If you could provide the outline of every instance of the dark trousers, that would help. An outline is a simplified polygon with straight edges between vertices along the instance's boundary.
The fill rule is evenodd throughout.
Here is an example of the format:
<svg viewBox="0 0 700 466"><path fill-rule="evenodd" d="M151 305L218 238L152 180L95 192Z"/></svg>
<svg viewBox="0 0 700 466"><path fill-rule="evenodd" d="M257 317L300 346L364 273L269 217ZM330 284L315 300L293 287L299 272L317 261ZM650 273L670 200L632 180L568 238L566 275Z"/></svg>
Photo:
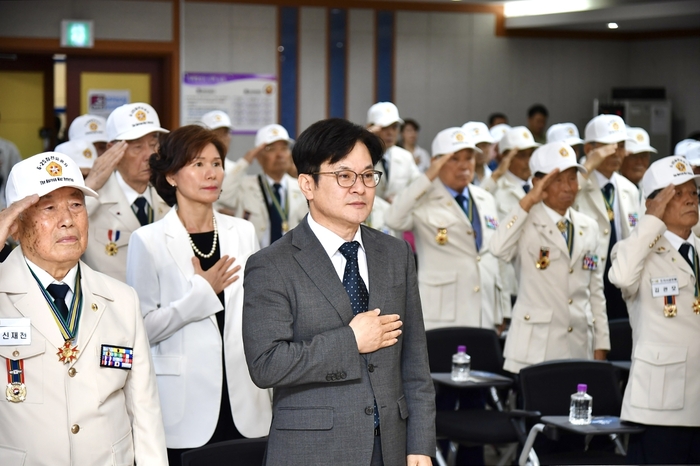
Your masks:
<svg viewBox="0 0 700 466"><path fill-rule="evenodd" d="M370 466L383 466L383 457L381 447L381 435L376 435L374 439L374 444L372 456Z"/></svg>
<svg viewBox="0 0 700 466"><path fill-rule="evenodd" d="M627 307L625 302L621 294L621 290L609 281L608 275L611 265L610 257L608 257L606 261L604 275L604 292L606 300L606 307L608 320L619 319L625 319L629 318Z"/></svg>
<svg viewBox="0 0 700 466"><path fill-rule="evenodd" d="M645 429L644 433L631 436L628 455L628 464L700 464L700 427L687 427L644 425Z"/></svg>

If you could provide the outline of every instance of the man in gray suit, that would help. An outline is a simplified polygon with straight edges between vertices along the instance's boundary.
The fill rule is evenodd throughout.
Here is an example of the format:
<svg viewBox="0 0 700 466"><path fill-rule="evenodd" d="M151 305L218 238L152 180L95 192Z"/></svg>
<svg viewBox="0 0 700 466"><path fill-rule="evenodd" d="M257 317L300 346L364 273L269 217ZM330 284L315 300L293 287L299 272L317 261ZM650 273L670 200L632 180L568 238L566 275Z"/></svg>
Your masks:
<svg viewBox="0 0 700 466"><path fill-rule="evenodd" d="M244 277L243 341L252 380L261 388L274 388L273 417L267 452L267 465L430 465L435 449L435 411L433 386L430 378L423 322L413 256L407 243L360 225L370 213L381 173L373 170L383 151L380 140L365 129L342 119L320 120L301 134L292 152L299 175L299 185L309 204L310 214L283 238L248 259Z"/></svg>

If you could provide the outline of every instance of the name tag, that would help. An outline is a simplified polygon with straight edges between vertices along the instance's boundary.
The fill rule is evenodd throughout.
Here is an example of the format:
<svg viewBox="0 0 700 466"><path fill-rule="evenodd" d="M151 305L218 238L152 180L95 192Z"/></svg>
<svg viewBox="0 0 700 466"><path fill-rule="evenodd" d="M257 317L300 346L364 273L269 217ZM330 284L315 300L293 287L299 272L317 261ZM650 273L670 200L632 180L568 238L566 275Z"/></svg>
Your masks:
<svg viewBox="0 0 700 466"><path fill-rule="evenodd" d="M29 318L6 318L4 319L0 319L0 346L14 346L31 345L31 326Z"/></svg>
<svg viewBox="0 0 700 466"><path fill-rule="evenodd" d="M678 279L674 277L667 277L665 278L652 278L651 281L652 293L652 297L678 296L679 292Z"/></svg>

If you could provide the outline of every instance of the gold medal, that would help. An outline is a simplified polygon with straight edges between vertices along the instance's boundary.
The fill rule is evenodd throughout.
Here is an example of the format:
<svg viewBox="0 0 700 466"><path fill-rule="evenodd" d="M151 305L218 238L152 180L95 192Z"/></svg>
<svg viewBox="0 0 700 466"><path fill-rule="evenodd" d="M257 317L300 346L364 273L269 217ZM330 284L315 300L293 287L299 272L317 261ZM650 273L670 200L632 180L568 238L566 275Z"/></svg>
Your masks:
<svg viewBox="0 0 700 466"><path fill-rule="evenodd" d="M109 242L105 247L105 251L107 255L111 256L115 256L118 252L118 247L116 243L112 242Z"/></svg>
<svg viewBox="0 0 700 466"><path fill-rule="evenodd" d="M287 221L286 220L282 222L281 228L283 233L286 233L289 229L289 225Z"/></svg>
<svg viewBox="0 0 700 466"><path fill-rule="evenodd" d="M63 362L64 364L68 364L76 359L77 355L80 350L77 349L77 345L73 348L71 340L67 340L62 347L59 347L57 354L59 357L59 362Z"/></svg>
<svg viewBox="0 0 700 466"><path fill-rule="evenodd" d="M558 229L561 233L564 233L566 230L566 224L564 221L561 220L556 224Z"/></svg>
<svg viewBox="0 0 700 466"><path fill-rule="evenodd" d="M543 247L541 247L540 252L539 259L537 260L535 265L537 269L542 270L546 269L550 263L549 254L549 248Z"/></svg>
<svg viewBox="0 0 700 466"><path fill-rule="evenodd" d="M444 245L448 243L447 229L443 228L438 228L438 232L435 238L436 242L440 245Z"/></svg>
<svg viewBox="0 0 700 466"><path fill-rule="evenodd" d="M612 210L608 210L607 213L608 213L608 217L609 221L613 221L614 219L614 211Z"/></svg>
<svg viewBox="0 0 700 466"><path fill-rule="evenodd" d="M696 314L700 314L700 299L696 298L693 304L693 312Z"/></svg>
<svg viewBox="0 0 700 466"><path fill-rule="evenodd" d="M664 307L664 316L669 318L674 317L677 315L677 306L674 304L666 304Z"/></svg>
<svg viewBox="0 0 700 466"><path fill-rule="evenodd" d="M11 402L16 403L25 401L27 392L26 387L23 383L12 382L8 384L6 390L6 399Z"/></svg>

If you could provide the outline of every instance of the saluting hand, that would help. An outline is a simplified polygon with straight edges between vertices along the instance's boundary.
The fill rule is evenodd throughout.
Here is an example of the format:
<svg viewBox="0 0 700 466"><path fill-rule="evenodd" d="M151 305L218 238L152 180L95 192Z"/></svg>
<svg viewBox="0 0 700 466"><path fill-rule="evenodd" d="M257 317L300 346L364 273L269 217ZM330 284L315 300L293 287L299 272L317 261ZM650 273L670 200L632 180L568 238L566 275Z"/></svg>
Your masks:
<svg viewBox="0 0 700 466"><path fill-rule="evenodd" d="M542 178L537 183L533 183L533 187L520 202L520 206L528 213L531 207L545 199L548 196L545 190L558 174L560 171L558 168L553 170Z"/></svg>
<svg viewBox="0 0 700 466"><path fill-rule="evenodd" d="M94 164L85 180L86 186L96 191L102 188L116 168L126 152L128 145L127 141L118 141L95 160Z"/></svg>
<svg viewBox="0 0 700 466"><path fill-rule="evenodd" d="M403 332L399 329L402 325L398 314L380 315L380 309L375 309L358 314L350 321L349 325L354 332L358 347L359 352L362 354L370 353L382 348L394 345L398 342L398 336Z"/></svg>
<svg viewBox="0 0 700 466"><path fill-rule="evenodd" d="M14 203L8 208L0 212L0 242L4 244L8 237L15 234L18 226L16 221L20 214L33 205L39 200L39 195L33 194L22 199Z"/></svg>
<svg viewBox="0 0 700 466"><path fill-rule="evenodd" d="M675 194L675 186L672 184L661 190L654 198L647 198L646 203L646 212L648 215L652 215L662 220L667 205Z"/></svg>
<svg viewBox="0 0 700 466"><path fill-rule="evenodd" d="M432 181L437 178L441 169L454 155L454 153L450 153L446 154L440 155L431 158L430 167L426 170L425 175Z"/></svg>
<svg viewBox="0 0 700 466"><path fill-rule="evenodd" d="M586 155L586 161L583 166L587 169L587 174L583 175L586 178L588 178L592 172L600 166L606 158L614 154L617 150L617 143L612 144L608 144L597 148L593 150Z"/></svg>
<svg viewBox="0 0 700 466"><path fill-rule="evenodd" d="M245 158L248 163L252 163L253 160L258 158L260 154L264 151L267 146L267 143L261 143L261 144L251 149L244 155L244 160Z"/></svg>
<svg viewBox="0 0 700 466"><path fill-rule="evenodd" d="M504 175L508 170L512 160L518 152L518 149L514 148L509 150L501 160L498 165L496 169L492 172L491 177L495 182Z"/></svg>
<svg viewBox="0 0 700 466"><path fill-rule="evenodd" d="M192 258L195 274L199 275L209 282L216 294L221 293L225 288L239 279L239 275L237 275L241 268L240 264L232 268L230 267L235 263L235 258L226 255L220 258L211 268L206 271L202 269L199 258L195 256Z"/></svg>

